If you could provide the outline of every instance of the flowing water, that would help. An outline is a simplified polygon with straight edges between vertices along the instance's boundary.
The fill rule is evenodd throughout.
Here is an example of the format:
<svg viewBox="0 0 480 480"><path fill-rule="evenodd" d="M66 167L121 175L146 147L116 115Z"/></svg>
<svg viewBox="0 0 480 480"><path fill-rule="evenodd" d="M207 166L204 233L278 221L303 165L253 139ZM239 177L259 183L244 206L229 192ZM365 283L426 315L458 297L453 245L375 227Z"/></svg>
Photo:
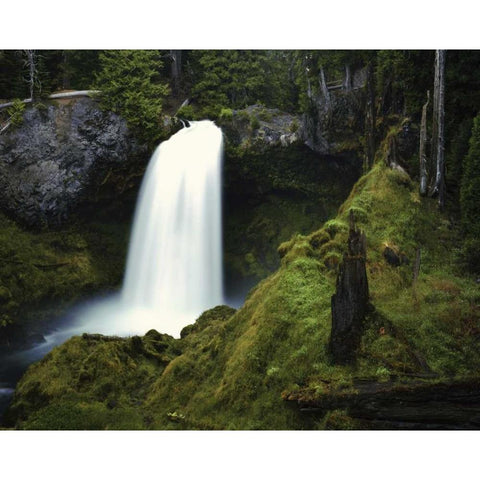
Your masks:
<svg viewBox="0 0 480 480"><path fill-rule="evenodd" d="M12 380L32 362L39 359L52 348L74 335L86 332L110 335L144 335L150 328L178 337L182 328L191 323L205 310L223 303L221 200L221 179L223 138L221 130L211 121L192 122L158 147L150 160L140 191L132 232L123 287L120 294L83 307L69 315L68 326L47 336L46 343L25 352L20 352L4 359L3 366L8 372L0 376L0 408L11 395ZM2 378L8 377L9 382L2 384Z"/></svg>
<svg viewBox="0 0 480 480"><path fill-rule="evenodd" d="M194 320L197 315L206 309L222 303L221 171L222 145L222 131L210 121L192 122L190 127L184 128L157 149L148 168L140 194L129 253L122 296L125 304L151 310L161 317L156 329L176 335L189 319Z"/></svg>
<svg viewBox="0 0 480 480"><path fill-rule="evenodd" d="M182 328L193 322L204 310L223 303L221 202L221 170L223 139L221 130L211 121L198 121L181 130L157 148L148 166L139 195L128 255L124 283L120 297L105 301L81 313L76 328L86 332L121 335L143 334L151 328L178 337Z"/></svg>

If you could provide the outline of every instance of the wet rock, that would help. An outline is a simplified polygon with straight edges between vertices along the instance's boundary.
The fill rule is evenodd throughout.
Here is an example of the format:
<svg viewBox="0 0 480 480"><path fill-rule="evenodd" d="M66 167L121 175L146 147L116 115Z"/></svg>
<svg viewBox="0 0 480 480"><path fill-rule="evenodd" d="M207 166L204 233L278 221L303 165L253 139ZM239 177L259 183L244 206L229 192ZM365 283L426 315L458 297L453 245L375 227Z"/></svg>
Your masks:
<svg viewBox="0 0 480 480"><path fill-rule="evenodd" d="M101 111L95 101L89 98L81 98L68 104L51 104L47 107L26 109L22 126L10 129L0 136L0 207L8 211L18 219L31 226L58 225L64 222L82 201L90 200L93 194L105 181L106 177L144 151L143 147L137 144L130 134L125 121L114 113Z"/></svg>

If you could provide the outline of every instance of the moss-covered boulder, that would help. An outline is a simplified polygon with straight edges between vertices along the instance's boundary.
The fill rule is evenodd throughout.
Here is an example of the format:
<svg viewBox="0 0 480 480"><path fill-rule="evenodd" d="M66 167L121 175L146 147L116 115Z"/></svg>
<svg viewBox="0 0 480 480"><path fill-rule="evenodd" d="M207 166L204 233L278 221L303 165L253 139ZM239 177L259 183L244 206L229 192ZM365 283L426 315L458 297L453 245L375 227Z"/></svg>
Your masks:
<svg viewBox="0 0 480 480"><path fill-rule="evenodd" d="M74 337L60 347L55 348L39 362L31 366L17 388L13 401L5 415L5 423L23 428L38 429L129 429L147 428L151 420L144 410L145 393L156 378L161 375L166 365L176 356L180 354L177 341L171 337L152 330L143 337L120 338L85 334L80 337Z"/></svg>

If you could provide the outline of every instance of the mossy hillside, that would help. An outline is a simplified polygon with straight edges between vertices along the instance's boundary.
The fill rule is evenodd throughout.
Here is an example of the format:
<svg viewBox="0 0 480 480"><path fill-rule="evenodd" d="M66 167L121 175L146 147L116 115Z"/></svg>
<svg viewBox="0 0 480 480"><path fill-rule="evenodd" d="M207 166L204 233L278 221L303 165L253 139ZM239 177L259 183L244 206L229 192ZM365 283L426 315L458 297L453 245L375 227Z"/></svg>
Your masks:
<svg viewBox="0 0 480 480"><path fill-rule="evenodd" d="M55 301L57 311L82 295L118 287L122 278L129 232L129 223L77 222L58 230L30 231L0 213L0 325L4 328L10 325L24 323L28 316L40 318L39 309Z"/></svg>
<svg viewBox="0 0 480 480"><path fill-rule="evenodd" d="M346 245L348 214L353 210L358 223L367 235L367 264L371 299L376 311L368 321L361 354L359 374L381 373L379 362L388 374L429 373L444 377L474 374L479 366L478 346L480 321L477 307L480 291L473 278L466 277L458 268L456 252L461 244L458 230L438 211L434 200L418 196L418 186L405 174L387 167L379 161L372 170L357 183L334 222L327 222L322 230L308 237L310 243L323 236L325 242L316 250L328 268L332 249L336 252ZM382 254L387 244L410 258L410 263L395 268L386 262ZM421 253L420 275L414 284L413 267L417 247ZM286 258L293 254L283 247ZM325 233L329 234L331 239L327 242Z"/></svg>
<svg viewBox="0 0 480 480"><path fill-rule="evenodd" d="M15 397L6 418L14 418L18 427L32 429L130 429L145 428L151 420L146 416L143 401L147 389L162 370L179 351L173 338L151 330L143 337L132 337L127 339L97 335L85 335L72 338L62 346L54 349L43 359L29 368L22 381L18 384Z"/></svg>
<svg viewBox="0 0 480 480"><path fill-rule="evenodd" d="M280 395L282 389L305 379L313 364L319 366L326 361L326 331L319 329L319 323L327 321L329 295L317 295L322 284L322 276L317 262L312 259L299 259L288 267L288 274L280 271L264 280L251 294L242 309L221 325L217 325L215 331L204 331L204 339L192 336L190 345L183 350L183 354L173 361L154 385L148 399L156 428L167 428L166 411L173 410L182 412L185 428L200 426L206 428L251 429L274 428L296 428L300 425L297 413L286 409ZM326 284L324 288L330 293L330 285Z"/></svg>
<svg viewBox="0 0 480 480"><path fill-rule="evenodd" d="M459 241L457 232L438 211L434 200L419 198L417 186L409 177L378 162L372 170L358 182L348 199L340 209L337 218L309 236L298 236L279 248L283 256L281 268L252 291L245 304L224 326L215 343L215 355L207 361L212 351L209 347L202 353L203 376L197 376L194 352L188 349L172 363L155 383L149 399L157 429L165 426L163 409L173 408L183 413L185 426L205 423L212 428L301 428L306 424L280 401L281 391L294 391L308 385L321 394L339 390L354 391L355 380L385 381L393 377L406 381L413 376L429 376L430 381L475 375L478 371L480 357L478 350L480 320L477 307L479 291L475 283L457 270L453 251ZM368 319L357 365L349 367L331 366L327 351L330 326L330 298L334 290L336 270L324 262L334 253L339 254L346 245L349 209L354 209L359 225L366 233L368 241L368 272L372 302L375 309ZM383 256L385 245L393 245L410 259L410 264L394 267L388 264ZM417 246L422 250L422 262L418 280L413 284L413 262Z"/></svg>
<svg viewBox="0 0 480 480"><path fill-rule="evenodd" d="M455 247L460 244L457 231L437 210L434 200L420 198L417 193L418 186L405 175L384 165L381 158L372 170L359 180L334 219L310 235L298 235L280 246L281 267L251 291L242 308L226 319L213 318L196 331L192 331L182 339L181 353L164 368L159 368L145 384L143 403L139 408L144 419L143 428L230 429L348 428L355 426L344 412L331 413L327 418L306 418L281 398L308 388L313 395L327 395L331 392L355 393L357 380L407 382L414 376L428 376L426 383L476 375L480 364L479 348L480 322L478 309L479 289L475 282L456 268ZM330 298L334 291L338 262L346 246L349 209L354 209L360 226L367 236L367 267L373 311L367 320L357 364L353 366L332 366L328 353L328 342L330 331ZM21 425L28 429L30 419L47 424L51 415L47 409L64 408L70 400L62 395L50 399L44 410L31 409L30 417ZM410 258L410 263L393 268L382 256L386 244ZM416 248L421 248L422 262L417 282L413 283L412 267ZM45 361L43 368L46 377L41 379L42 388L46 388L55 365ZM82 405L93 409L100 399L89 397ZM21 382L37 382L34 369ZM89 388L90 395L102 379L95 377ZM24 398L19 387L17 403ZM121 383L124 375L120 369L117 377ZM103 381L111 374L106 369ZM123 418L120 410L116 422ZM116 428L110 419L109 428ZM67 343L60 350L69 348Z"/></svg>

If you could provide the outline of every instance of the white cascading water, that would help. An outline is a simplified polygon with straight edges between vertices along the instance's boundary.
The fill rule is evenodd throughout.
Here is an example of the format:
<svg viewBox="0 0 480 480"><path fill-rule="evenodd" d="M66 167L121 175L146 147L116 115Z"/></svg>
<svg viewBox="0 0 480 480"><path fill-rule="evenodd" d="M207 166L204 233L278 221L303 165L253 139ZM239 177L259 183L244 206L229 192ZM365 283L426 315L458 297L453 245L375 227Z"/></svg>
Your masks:
<svg viewBox="0 0 480 480"><path fill-rule="evenodd" d="M57 332L47 339L51 344L57 344L74 334L86 332L108 335L144 335L150 328L178 337L183 327L194 322L203 311L223 303L221 201L221 178L223 139L221 130L212 121L197 121L179 131L157 148L151 159L142 184L137 205L128 256L123 288L120 296L94 303L79 310L68 330Z"/></svg>
<svg viewBox="0 0 480 480"><path fill-rule="evenodd" d="M181 130L157 148L149 164L141 189L136 211L122 295L125 306L148 310L159 317L157 329L170 334L178 334L181 328L192 321L204 310L222 303L221 169L223 139L221 130L211 121L192 122L190 126Z"/></svg>

